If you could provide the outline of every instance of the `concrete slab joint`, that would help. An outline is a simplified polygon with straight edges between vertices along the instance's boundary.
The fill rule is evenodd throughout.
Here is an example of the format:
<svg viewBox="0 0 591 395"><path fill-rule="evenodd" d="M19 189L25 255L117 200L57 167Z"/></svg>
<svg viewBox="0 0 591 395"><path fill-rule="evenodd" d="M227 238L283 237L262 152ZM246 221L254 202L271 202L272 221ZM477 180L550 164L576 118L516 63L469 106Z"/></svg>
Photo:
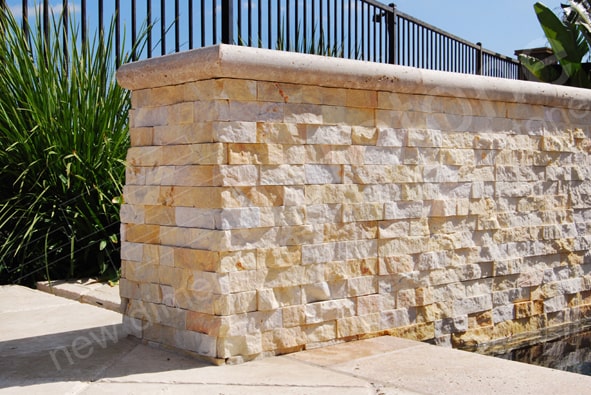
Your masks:
<svg viewBox="0 0 591 395"><path fill-rule="evenodd" d="M124 306L124 325L131 334L148 342L185 350L216 361L238 362L384 334L466 348L512 336L582 323L591 318L590 203L591 94L588 90L441 72L233 46L221 45L125 65L117 72L120 85L132 90L131 137L122 210L122 275L120 290Z"/></svg>

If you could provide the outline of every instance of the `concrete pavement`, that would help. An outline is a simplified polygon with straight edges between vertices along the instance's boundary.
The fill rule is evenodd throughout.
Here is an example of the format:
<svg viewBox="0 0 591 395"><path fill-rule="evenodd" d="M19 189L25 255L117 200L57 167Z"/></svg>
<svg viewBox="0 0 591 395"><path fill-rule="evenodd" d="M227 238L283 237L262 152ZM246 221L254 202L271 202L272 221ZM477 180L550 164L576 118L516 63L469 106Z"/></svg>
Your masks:
<svg viewBox="0 0 591 395"><path fill-rule="evenodd" d="M239 365L212 366L179 353L154 348L127 337L122 331L120 313L19 286L1 286L0 291L0 394L150 394L154 393L193 394L382 394L580 394L591 393L591 377L574 374L391 337L380 337L254 361Z"/></svg>

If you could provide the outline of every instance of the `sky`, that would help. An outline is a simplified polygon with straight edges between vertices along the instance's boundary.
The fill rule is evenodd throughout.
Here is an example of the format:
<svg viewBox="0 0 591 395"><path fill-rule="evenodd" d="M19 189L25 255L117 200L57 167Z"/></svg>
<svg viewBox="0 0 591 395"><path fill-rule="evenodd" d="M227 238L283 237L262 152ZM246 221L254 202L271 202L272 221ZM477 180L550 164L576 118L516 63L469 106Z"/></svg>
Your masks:
<svg viewBox="0 0 591 395"><path fill-rule="evenodd" d="M547 46L547 41L540 26L533 8L534 0L496 0L492 1L478 0L395 0L398 10L403 12L473 43L481 42L484 48L504 55L513 56L516 49L521 49ZM560 3L568 0L544 0L543 3L557 14L561 15Z"/></svg>
<svg viewBox="0 0 591 395"><path fill-rule="evenodd" d="M484 48L504 55L513 56L516 49L520 49L547 46L547 41L540 27L533 8L534 0L395 0L398 10L403 12L473 43L481 42ZM546 0L542 1L557 14L561 14L560 3L568 0ZM21 0L7 0L8 5L18 9L21 4ZM61 0L50 0L56 11L60 9ZM75 0L70 0L70 4L74 7L80 2ZM123 0L121 5L127 5L131 0ZM381 0L385 4L389 4L392 0ZM158 7L158 1L153 1L154 7ZM28 4L34 4L35 0L30 0ZM95 1L88 2L90 8ZM169 6L174 6L171 0ZM106 4L112 1L106 0Z"/></svg>

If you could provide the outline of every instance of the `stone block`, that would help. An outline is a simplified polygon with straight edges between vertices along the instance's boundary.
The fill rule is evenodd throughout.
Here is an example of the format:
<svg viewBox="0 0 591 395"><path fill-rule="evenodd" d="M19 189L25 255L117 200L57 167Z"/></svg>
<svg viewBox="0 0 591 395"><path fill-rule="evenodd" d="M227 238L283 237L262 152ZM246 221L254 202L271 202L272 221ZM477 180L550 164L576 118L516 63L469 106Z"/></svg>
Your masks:
<svg viewBox="0 0 591 395"><path fill-rule="evenodd" d="M342 338L347 338L353 336L364 334L371 334L380 331L380 313L374 313L369 315L361 316L345 317L337 320L337 337Z"/></svg>

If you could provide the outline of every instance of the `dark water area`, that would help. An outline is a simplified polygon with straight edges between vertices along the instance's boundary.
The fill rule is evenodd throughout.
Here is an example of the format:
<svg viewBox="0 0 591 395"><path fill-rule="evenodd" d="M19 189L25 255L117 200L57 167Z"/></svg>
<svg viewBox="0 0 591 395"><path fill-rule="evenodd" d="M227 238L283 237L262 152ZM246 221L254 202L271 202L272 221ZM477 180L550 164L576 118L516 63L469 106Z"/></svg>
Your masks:
<svg viewBox="0 0 591 395"><path fill-rule="evenodd" d="M501 358L571 372L591 376L591 330L587 330L573 335L525 347L519 348L503 353L490 355Z"/></svg>

